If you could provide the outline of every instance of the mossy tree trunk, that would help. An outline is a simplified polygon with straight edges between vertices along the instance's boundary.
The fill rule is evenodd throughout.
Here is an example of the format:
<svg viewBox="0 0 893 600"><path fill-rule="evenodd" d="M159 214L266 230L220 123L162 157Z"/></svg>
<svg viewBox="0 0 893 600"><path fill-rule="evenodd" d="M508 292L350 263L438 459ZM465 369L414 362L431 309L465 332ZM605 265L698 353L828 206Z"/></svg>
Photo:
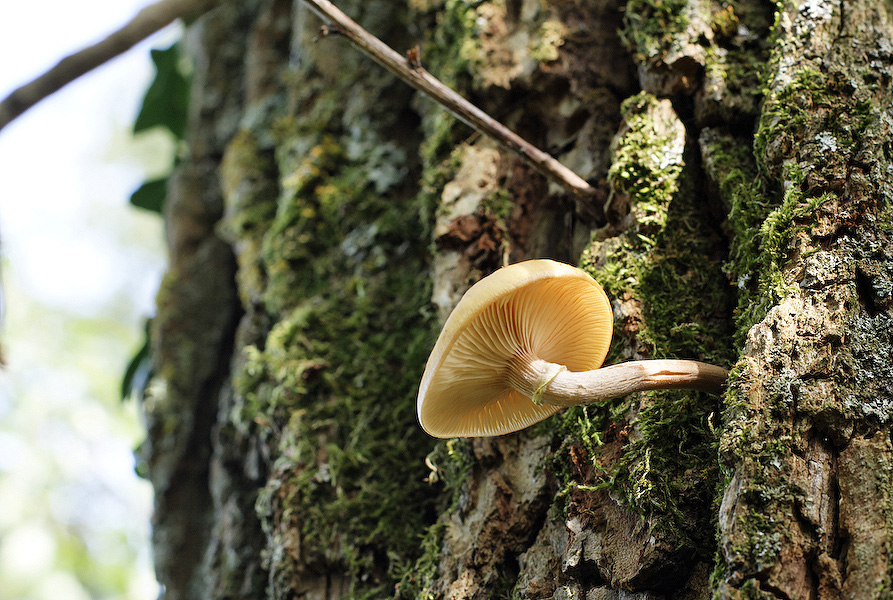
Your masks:
<svg viewBox="0 0 893 600"><path fill-rule="evenodd" d="M172 258L153 325L156 376L145 397L149 437L141 453L156 490L154 537L157 571L168 598L780 598L889 598L893 592L893 381L888 370L893 352L893 91L893 7L887 2L700 1L344 0L338 6L401 53L418 44L423 66L598 187L596 200L577 201L514 156L444 114L335 35L320 36L320 23L298 0L228 1L189 27L186 40L196 65L188 146L170 186L166 217ZM609 362L651 357L695 358L734 368L725 398L685 392L645 393L603 406L570 409L526 431L500 438L434 441L415 423L415 389L441 321L471 283L504 263L546 256L581 265L603 284L614 304L616 330Z"/></svg>

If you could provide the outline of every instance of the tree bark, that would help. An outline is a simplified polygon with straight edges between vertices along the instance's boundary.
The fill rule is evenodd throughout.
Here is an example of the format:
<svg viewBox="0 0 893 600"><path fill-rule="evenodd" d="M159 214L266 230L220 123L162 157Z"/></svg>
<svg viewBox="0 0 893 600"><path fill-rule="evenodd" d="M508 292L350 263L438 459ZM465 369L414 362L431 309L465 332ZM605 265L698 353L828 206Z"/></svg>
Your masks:
<svg viewBox="0 0 893 600"><path fill-rule="evenodd" d="M337 35L319 36L321 21L298 1L225 2L189 27L186 41L195 63L187 152L171 181L166 212L171 257L153 325L155 377L145 401L149 438L140 453L157 492L153 539L157 572L167 598L527 598L531 599L884 598L893 594L893 385L888 366L893 355L892 32L889 3L704 1L344 0L338 7L401 54L417 45L424 68L591 183L596 197L577 199L494 142L470 130L397 80ZM644 358L696 359L733 369L725 396L681 391L646 391L596 407L573 407L523 432L497 438L432 440L416 424L414 394L441 322L470 285L502 264L535 257L553 257L585 268L605 287L615 311L615 336L608 363Z"/></svg>

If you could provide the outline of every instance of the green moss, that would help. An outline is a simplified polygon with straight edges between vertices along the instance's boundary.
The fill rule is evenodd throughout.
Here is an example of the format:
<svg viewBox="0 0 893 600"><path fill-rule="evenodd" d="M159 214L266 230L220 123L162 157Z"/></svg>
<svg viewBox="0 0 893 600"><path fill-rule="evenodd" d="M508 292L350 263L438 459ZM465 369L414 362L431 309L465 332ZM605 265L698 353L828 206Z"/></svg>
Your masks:
<svg viewBox="0 0 893 600"><path fill-rule="evenodd" d="M728 209L727 226L731 233L728 261L723 269L738 290L738 301L734 316L735 328L735 346L742 347L748 330L756 323L762 320L773 302L773 298L764 293L770 257L764 250L764 241L760 232L769 214L776 208L777 202L765 181L759 174L748 141L717 130L708 130L702 134L701 145L707 175L718 187L719 197Z"/></svg>
<svg viewBox="0 0 893 600"><path fill-rule="evenodd" d="M864 126L864 116L838 117L851 112L846 106L847 86L836 79L805 69L796 73L792 81L779 92L769 96L764 104L754 142L755 162L743 141L726 134L710 135L701 143L709 174L719 185L721 197L729 204L728 224L733 234L727 272L739 288L739 307L736 313L737 344L741 345L749 327L763 319L769 307L781 301L790 291L789 278L784 272L797 232L806 231L806 223L813 221L816 209L834 197L830 192L809 183L807 175L796 160L791 160L792 148L817 144L827 139L840 146L857 144L858 130ZM785 181L784 192L779 193L770 182L774 179ZM827 111L819 110L820 122L813 122L816 107L827 107Z"/></svg>
<svg viewBox="0 0 893 600"><path fill-rule="evenodd" d="M627 126L615 142L614 157L607 177L615 192L630 196L636 212L640 236L645 236L665 226L666 207L678 188L678 181L683 165L682 160L684 135L674 113L666 113L658 109L658 100L650 94L642 93L626 99L620 108Z"/></svg>
<svg viewBox="0 0 893 600"><path fill-rule="evenodd" d="M718 185L720 198L729 206L727 224L732 234L728 261L725 267L726 273L738 287L738 307L735 313L736 345L742 346L748 330L765 317L769 308L782 300L792 290L785 269L795 236L806 229L817 208L834 197L829 193L819 193L811 196L803 191L805 175L795 163L784 168L789 184L779 201L777 192L772 189L764 174L760 174L745 141L711 129L702 136L702 149L708 176Z"/></svg>
<svg viewBox="0 0 893 600"><path fill-rule="evenodd" d="M248 306L260 297L266 282L266 276L261 263L261 245L275 213L278 194L276 165L271 151L262 147L256 135L246 130L241 130L229 144L221 165L221 179L225 204L225 215L218 227L218 232L222 238L238 244L237 258L239 266L237 273L237 283L242 304Z"/></svg>
<svg viewBox="0 0 893 600"><path fill-rule="evenodd" d="M365 163L356 161L352 168L344 146L331 136L326 136L303 157L293 161L289 155L280 159L284 175L277 216L264 240L263 254L270 282L263 296L269 312L275 314L329 287L333 280L367 268L384 268L389 258L376 249L380 242L399 242L397 238L422 224L423 229L412 232L427 231L427 224L419 223L419 214L411 213L417 223L411 224L394 212L392 199L378 194ZM333 265L317 259L333 252L339 254L340 262ZM361 277L354 284L362 285Z"/></svg>
<svg viewBox="0 0 893 600"><path fill-rule="evenodd" d="M423 1L415 0L410 6L416 11L411 20L418 24L425 41L422 50L422 59L425 67L447 85L451 87L463 87L470 83L477 66L483 62L483 51L481 46L478 19L478 8L491 2L484 0L433 0Z"/></svg>
<svg viewBox="0 0 893 600"><path fill-rule="evenodd" d="M477 9L486 3L482 0L415 0L409 4L414 11L409 20L418 27L418 37L425 40L421 50L424 67L447 85L463 94L473 85L475 68L481 61L472 50L476 48L480 53L479 28L477 21ZM422 196L432 212L437 205L444 185L457 170L462 156L457 147L473 133L472 129L432 102L423 99L418 106L422 113L423 140L419 152L422 162Z"/></svg>
<svg viewBox="0 0 893 600"><path fill-rule="evenodd" d="M628 195L637 225L617 237L594 242L583 255L580 264L602 284L610 298L638 307L638 311L615 325L615 341L611 356L629 359L629 335L635 335L636 351L651 357L694 358L717 364L729 364L736 356L727 319L734 299L722 270L722 239L704 208L697 203L687 165L693 158L684 148L684 132L673 114L652 97L642 94L624 102L625 131L616 143L610 177L616 193ZM607 487L628 507L652 519L666 538L706 552L704 556L709 559L714 537L709 512L720 476L717 454L716 419L719 413L716 397L688 392L654 392L618 401L606 408L577 409L566 413L565 430L570 442L582 446L590 458L597 487ZM597 460L608 423L625 423L634 431L619 458L604 464ZM578 485L571 468L558 476L568 486ZM569 460L559 452L558 462Z"/></svg>
<svg viewBox="0 0 893 600"><path fill-rule="evenodd" d="M810 219L817 208L835 196L827 193L811 198L805 197L800 188L803 181L802 175L794 168L788 170L794 184L785 193L781 204L767 215L759 230L764 252L765 278L766 284L764 293L771 303L777 303L786 296L793 285L785 275L784 268L792 247L792 239L798 230L804 230L807 226L802 224Z"/></svg>
<svg viewBox="0 0 893 600"><path fill-rule="evenodd" d="M678 226L680 230L666 241L665 251L659 244L651 259L641 266L638 289L643 298L643 314L646 327L640 334L639 339L652 348L651 356L657 358L694 358L720 364L728 364L735 355L726 318L731 305L731 294L723 275L717 255L708 255L707 244L685 244L695 237L686 237L683 222L677 222L672 211L668 226ZM703 248L704 253L689 254L691 246Z"/></svg>
<svg viewBox="0 0 893 600"><path fill-rule="evenodd" d="M606 443L606 433L611 423L623 421L625 413L629 406L628 402L616 401L599 406L588 405L572 407L562 412L559 417L552 422L557 437L562 440L561 445L552 455L548 466L554 473L560 484L557 497L565 502L564 508L568 509L569 492L574 489L604 489L610 487L617 469L616 465L611 464L607 465L598 460ZM594 474L593 483L579 481L581 475L579 468L571 458L571 453L575 447L582 448L589 460L589 464Z"/></svg>
<svg viewBox="0 0 893 600"><path fill-rule="evenodd" d="M748 404L741 389L741 378L747 376L743 362L733 369L730 376L727 400L722 419L725 425L722 434L719 453L725 464L735 464L742 486L738 492L739 504L743 509L737 512L737 521L726 542L735 544L726 551L732 555L731 563L746 566L746 572L757 572L774 563L783 544L786 533L783 525L788 517L791 506L801 492L790 485L790 457L793 452L794 438L784 418L794 410L797 380L793 374L784 373L778 378L766 384L767 402L765 423L774 423L771 430L757 429L753 423L754 407Z"/></svg>
<svg viewBox="0 0 893 600"><path fill-rule="evenodd" d="M348 574L352 583L347 598L378 598L390 594L408 564L414 563L420 552L418 536L431 522L438 489L425 483L425 458L434 443L417 426L415 411L416 388L438 326L429 307L428 249L431 224L423 202L404 189L401 174L382 184L379 150L385 144L370 130L365 141L331 128L327 134L309 133L304 121L280 118L273 130L276 141L275 172L280 174L274 217L261 237L260 262L267 279L259 306L273 321L265 340L245 348L232 379L242 402L232 420L240 427L260 427L277 453L270 485L258 498L257 509L270 540L270 568L274 588L291 589L300 576L291 570L298 568L323 573L334 570ZM242 237L252 230L254 203L235 205L229 223ZM233 189L244 183L246 169L233 173ZM299 552L293 558L281 554L285 547Z"/></svg>
<svg viewBox="0 0 893 600"><path fill-rule="evenodd" d="M451 515L456 511L463 496L467 494L468 476L475 462L469 439L440 440L425 461L431 470L425 481L441 490L437 510L438 514ZM447 521L441 519L426 530L422 538L421 547L421 555L415 562L402 565L400 580L396 588L396 598L418 600L432 600L437 597L432 587L437 583Z"/></svg>
<svg viewBox="0 0 893 600"><path fill-rule="evenodd" d="M797 164L791 149L797 148L801 151L811 145L820 143L820 134L833 142L835 152L830 154L840 161L847 153L857 149L872 117L872 105L870 99L858 97L855 81L849 76L841 73L823 73L806 67L795 72L790 82L779 90L767 92L755 139L755 152L763 169L774 177L787 180L785 169Z"/></svg>
<svg viewBox="0 0 893 600"><path fill-rule="evenodd" d="M515 204L507 189L499 188L482 201L482 206L485 212L495 217L503 231L507 230L510 217L515 209Z"/></svg>
<svg viewBox="0 0 893 600"><path fill-rule="evenodd" d="M623 28L620 33L623 41L635 55L637 60L641 62L663 55L667 47L673 42L674 38L685 31L690 21L687 12L687 0L628 0L625 8Z"/></svg>
<svg viewBox="0 0 893 600"><path fill-rule="evenodd" d="M666 392L652 395L649 402L644 403L638 415L637 428L642 437L630 444L619 464L618 477L627 482L627 498L641 513L656 516L661 525L673 538L684 540L703 551L708 551L713 541L713 531L709 518L703 523L697 521L699 510L712 504L719 473L716 452L717 439L715 432L716 403L712 400L696 394L676 392Z"/></svg>
<svg viewBox="0 0 893 600"><path fill-rule="evenodd" d="M447 522L441 521L429 527L422 538L421 545L422 556L414 563L403 565L402 575L396 587L395 598L411 600L433 600L438 597L433 589L437 580L443 547L444 534L447 526Z"/></svg>
<svg viewBox="0 0 893 600"><path fill-rule="evenodd" d="M560 21L553 19L549 19L541 24L537 36L531 43L529 50L530 57L539 62L551 62L556 61L559 57L559 50L568 34L568 29L566 25Z"/></svg>
<svg viewBox="0 0 893 600"><path fill-rule="evenodd" d="M619 237L591 245L582 256L581 265L598 280L612 299L638 299L643 317L638 336L649 348L651 357L698 358L719 363L728 363L734 355L728 336L725 316L732 296L721 271L720 234L710 226L710 217L695 203L691 180L683 171L687 159L683 148L684 130L669 121L667 114L657 108L657 99L641 93L624 103L625 132L617 141L609 177L616 192L630 196L631 210L636 219L635 228ZM623 332L618 328L614 337L623 338Z"/></svg>
<svg viewBox="0 0 893 600"><path fill-rule="evenodd" d="M452 145L452 138L460 128L464 127L449 115L444 113L440 115L433 115L425 121L425 130L431 132L426 137L421 150L423 164L419 201L428 219L431 223L442 209L440 201L446 184L454 178L461 165L463 153L466 147L462 145L456 146ZM432 232L426 229L426 235Z"/></svg>
<svg viewBox="0 0 893 600"><path fill-rule="evenodd" d="M729 3L724 5L721 9L714 11L711 17L711 29L717 34L724 37L731 37L736 34L740 25L740 20L736 12L736 3Z"/></svg>
<svg viewBox="0 0 893 600"><path fill-rule="evenodd" d="M758 112L764 89L761 73L766 63L766 52L760 47L754 48L733 43L712 45L705 49L704 62L703 95L699 98L695 111L697 119L705 123L729 125L741 124L743 127L750 128L752 120Z"/></svg>
<svg viewBox="0 0 893 600"><path fill-rule="evenodd" d="M728 91L734 94L740 93L749 95L755 102L762 97L763 90L761 86L760 72L765 68L766 58L765 54L761 52L733 49L727 51L723 57L723 77ZM715 46L708 50L708 64L710 61L710 57L715 54Z"/></svg>
<svg viewBox="0 0 893 600"><path fill-rule="evenodd" d="M636 236L620 236L601 242L595 242L585 249L581 257L581 268L589 272L600 284L610 299L622 299L626 294L631 294L637 282L644 251L643 246L646 241ZM615 333L614 338L616 342L620 332L616 329L620 324L615 322Z"/></svg>
<svg viewBox="0 0 893 600"><path fill-rule="evenodd" d="M706 509L714 503L719 472L716 456L717 438L715 428L717 411L714 399L682 392L660 392L617 401L601 407L576 407L563 413L559 430L564 442L553 456L551 466L562 485L558 496L566 498L570 489L587 490L607 489L626 507L651 520L663 539L675 545L686 545L701 552L701 559L709 560L714 542L714 528ZM622 427L632 410L636 415L633 425L637 438L625 446L618 459L607 459L614 451L605 448L606 444L616 444L617 440L607 440L606 433L613 423ZM579 473L568 456L574 446L582 447L590 461L589 484L578 481Z"/></svg>
<svg viewBox="0 0 893 600"><path fill-rule="evenodd" d="M260 365L256 357L251 363L256 372L262 365L264 384L245 393L254 393L254 407L274 423L289 415L280 445L287 466L281 466L283 524L300 530L303 559L312 564L341 565L359 580L374 573L370 583L384 584L389 579L379 572L383 555L414 556L417 532L423 529L431 494L423 482L425 456L431 443L416 427L414 396L427 353L433 341L431 322L418 310L428 302L429 289L425 282L391 268L362 276L333 277L333 287L299 305L270 331ZM405 267L412 267L412 260L402 256ZM423 272L420 264L407 273ZM413 508L395 512L397 506Z"/></svg>

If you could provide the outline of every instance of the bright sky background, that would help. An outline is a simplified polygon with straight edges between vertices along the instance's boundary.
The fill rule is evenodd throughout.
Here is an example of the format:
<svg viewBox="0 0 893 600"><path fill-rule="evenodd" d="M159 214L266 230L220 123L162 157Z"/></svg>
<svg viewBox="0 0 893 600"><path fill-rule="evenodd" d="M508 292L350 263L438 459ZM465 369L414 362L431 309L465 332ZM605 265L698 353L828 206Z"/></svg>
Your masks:
<svg viewBox="0 0 893 600"><path fill-rule="evenodd" d="M132 139L129 132L153 72L148 48L168 46L177 36L176 28L170 28L37 105L0 132L0 234L6 318L0 338L8 365L0 374L0 600L115 598L145 600L158 596L148 553L148 522L151 509L151 486L134 475L133 449L143 436L135 401L121 403L117 395L123 369L141 343L143 320L153 312L154 295L164 268L163 231L159 217L129 207L128 197L144 180L164 173L171 163L171 142L161 134ZM62 57L99 40L132 18L148 0L44 0L40 1L0 0L0 98L53 65ZM89 556L92 562L73 576L70 565ZM98 591L86 574L107 581Z"/></svg>

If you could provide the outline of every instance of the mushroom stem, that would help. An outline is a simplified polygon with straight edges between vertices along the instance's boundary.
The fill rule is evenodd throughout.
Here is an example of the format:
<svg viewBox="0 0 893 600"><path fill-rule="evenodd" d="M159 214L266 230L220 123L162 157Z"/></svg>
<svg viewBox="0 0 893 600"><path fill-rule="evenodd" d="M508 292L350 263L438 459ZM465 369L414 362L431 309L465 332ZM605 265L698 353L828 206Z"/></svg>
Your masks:
<svg viewBox="0 0 893 600"><path fill-rule="evenodd" d="M717 366L692 360L652 360L632 361L583 372L571 372L558 365L539 359L535 359L522 365L510 378L511 385L520 392L532 398L538 404L565 406L596 403L642 391L664 389L690 389L721 395L728 376L728 370Z"/></svg>

